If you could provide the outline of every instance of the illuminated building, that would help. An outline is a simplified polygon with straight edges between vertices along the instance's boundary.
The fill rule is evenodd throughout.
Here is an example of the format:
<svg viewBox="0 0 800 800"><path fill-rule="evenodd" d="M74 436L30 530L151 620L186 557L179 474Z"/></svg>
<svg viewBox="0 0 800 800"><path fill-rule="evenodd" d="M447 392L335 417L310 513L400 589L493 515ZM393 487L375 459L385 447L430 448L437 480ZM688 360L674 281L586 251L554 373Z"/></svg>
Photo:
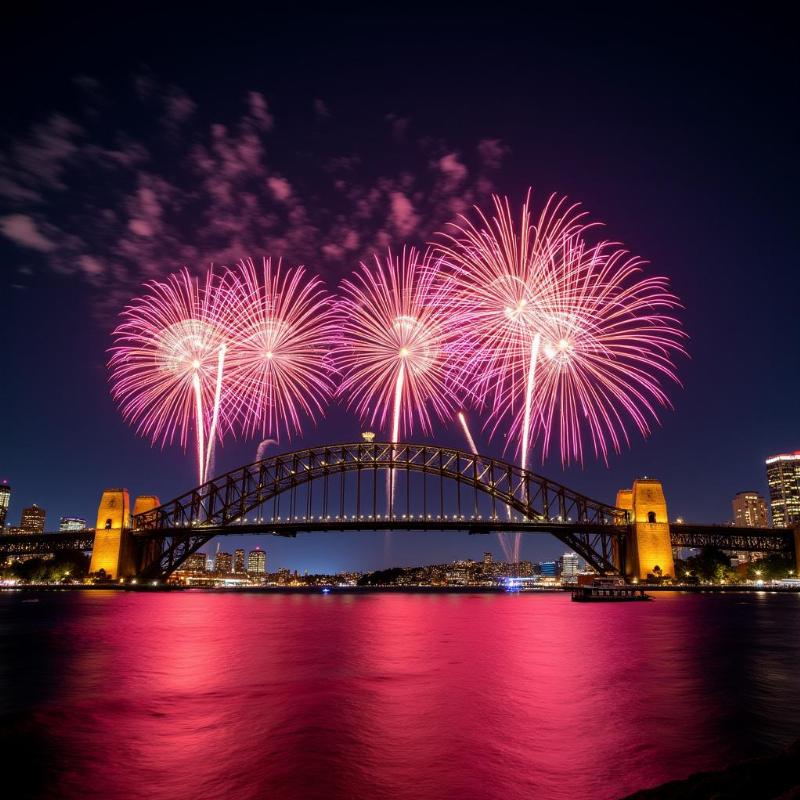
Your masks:
<svg viewBox="0 0 800 800"><path fill-rule="evenodd" d="M205 553L200 552L191 554L184 563L181 568L183 571L195 573L204 573L206 570L206 557Z"/></svg>
<svg viewBox="0 0 800 800"><path fill-rule="evenodd" d="M493 557L491 552L485 552L483 556L483 565L485 570L490 572L493 565Z"/></svg>
<svg viewBox="0 0 800 800"><path fill-rule="evenodd" d="M767 478L770 495L770 507L773 526L782 528L791 527L800 521L800 451L789 454L776 455L766 459Z"/></svg>
<svg viewBox="0 0 800 800"><path fill-rule="evenodd" d="M266 572L266 552L258 548L250 551L248 555L247 572L254 575L264 575Z"/></svg>
<svg viewBox="0 0 800 800"><path fill-rule="evenodd" d="M571 552L567 552L560 558L560 568L562 580L570 581L571 580L575 580L580 570L580 560L577 554Z"/></svg>
<svg viewBox="0 0 800 800"><path fill-rule="evenodd" d="M743 491L736 494L732 502L734 524L739 527L767 527L768 523L766 501L757 491Z"/></svg>
<svg viewBox="0 0 800 800"><path fill-rule="evenodd" d="M21 521L20 526L25 533L32 534L40 534L44 532L45 528L45 518L46 514L45 510L34 504L31 506L23 509L21 516Z"/></svg>
<svg viewBox="0 0 800 800"><path fill-rule="evenodd" d="M230 573L232 566L232 558L230 553L224 552L217 552L215 560L215 573Z"/></svg>
<svg viewBox="0 0 800 800"><path fill-rule="evenodd" d="M523 560L516 563L516 575L519 577L530 577L534 574L533 571L533 565L531 561L527 560Z"/></svg>
<svg viewBox="0 0 800 800"><path fill-rule="evenodd" d="M0 529L2 529L5 525L10 502L11 488L5 480L0 485Z"/></svg>
<svg viewBox="0 0 800 800"><path fill-rule="evenodd" d="M558 566L557 562L553 561L549 561L547 562L542 562L539 564L540 570L540 574L544 577L557 577L558 573Z"/></svg>
<svg viewBox="0 0 800 800"><path fill-rule="evenodd" d="M59 531L63 532L76 531L81 531L86 529L86 520L82 518L62 517L60 520Z"/></svg>
<svg viewBox="0 0 800 800"><path fill-rule="evenodd" d="M245 573L245 550L241 548L236 549L234 554L233 571L237 573Z"/></svg>

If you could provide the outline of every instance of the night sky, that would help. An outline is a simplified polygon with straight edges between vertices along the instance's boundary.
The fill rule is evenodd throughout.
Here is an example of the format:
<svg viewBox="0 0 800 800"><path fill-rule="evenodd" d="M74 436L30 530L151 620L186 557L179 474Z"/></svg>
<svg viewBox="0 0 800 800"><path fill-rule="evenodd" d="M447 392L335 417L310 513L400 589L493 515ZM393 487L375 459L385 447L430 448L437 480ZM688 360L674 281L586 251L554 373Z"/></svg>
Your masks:
<svg viewBox="0 0 800 800"><path fill-rule="evenodd" d="M193 456L177 447L153 448L124 423L109 396L105 361L115 316L143 282L186 264L195 270L247 256L273 255L316 268L331 288L376 246L424 242L454 214L498 190L518 203L530 185L539 201L553 191L569 195L607 225L607 234L650 262L681 298L691 358L678 361L683 387L668 387L674 407L647 441L631 433L632 447L609 461L563 470L557 456L534 468L591 496L613 503L616 490L643 474L663 480L671 515L701 522L727 522L733 493L749 488L765 492L764 457L799 448L797 315L798 58L793 26L780 17L595 15L469 16L342 16L219 15L73 12L68 18L36 5L3 21L0 171L0 317L2 324L0 475L14 487L8 523L17 525L22 507L34 501L47 509L49 530L66 514L93 520L102 488L116 485L168 499L194 485ZM305 534L294 540L261 539L272 568L335 570L434 562L501 551L495 538L437 534L394 534L387 548L382 534ZM281 448L356 440L362 429L357 419L335 405L319 425ZM216 457L219 472L253 461L257 441L228 441ZM538 560L564 552L556 539L526 539L522 556ZM464 446L457 427L436 431L435 442ZM475 435L481 451L501 455L503 444ZM254 546L258 540L230 537L221 547Z"/></svg>

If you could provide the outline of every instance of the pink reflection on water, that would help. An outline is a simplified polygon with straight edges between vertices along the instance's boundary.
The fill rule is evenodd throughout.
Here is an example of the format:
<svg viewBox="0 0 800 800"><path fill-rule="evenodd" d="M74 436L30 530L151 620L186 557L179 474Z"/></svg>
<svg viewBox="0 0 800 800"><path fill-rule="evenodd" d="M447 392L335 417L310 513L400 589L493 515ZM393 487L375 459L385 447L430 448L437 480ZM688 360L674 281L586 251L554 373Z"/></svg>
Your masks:
<svg viewBox="0 0 800 800"><path fill-rule="evenodd" d="M728 745L719 745L721 704L713 668L724 649L703 620L705 598L660 596L655 603L590 606L570 603L568 595L242 595L193 592L161 594L88 593L81 595L58 641L68 650L57 702L41 703L36 711L38 723L46 729L59 769L52 796L167 799L182 797L381 798L612 798L727 761Z"/></svg>

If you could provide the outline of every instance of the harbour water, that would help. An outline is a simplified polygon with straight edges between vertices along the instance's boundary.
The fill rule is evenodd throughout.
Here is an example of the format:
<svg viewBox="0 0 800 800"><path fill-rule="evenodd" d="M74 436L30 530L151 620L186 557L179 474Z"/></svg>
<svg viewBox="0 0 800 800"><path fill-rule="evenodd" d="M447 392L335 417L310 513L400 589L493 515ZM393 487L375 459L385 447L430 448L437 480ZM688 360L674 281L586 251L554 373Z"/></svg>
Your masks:
<svg viewBox="0 0 800 800"><path fill-rule="evenodd" d="M0 592L0 751L4 776L20 775L27 792L17 795L44 798L356 798L618 798L633 791L780 748L800 736L800 596L751 593L717 595L660 593L652 603L577 604L566 594L415 594L315 595L170 592Z"/></svg>

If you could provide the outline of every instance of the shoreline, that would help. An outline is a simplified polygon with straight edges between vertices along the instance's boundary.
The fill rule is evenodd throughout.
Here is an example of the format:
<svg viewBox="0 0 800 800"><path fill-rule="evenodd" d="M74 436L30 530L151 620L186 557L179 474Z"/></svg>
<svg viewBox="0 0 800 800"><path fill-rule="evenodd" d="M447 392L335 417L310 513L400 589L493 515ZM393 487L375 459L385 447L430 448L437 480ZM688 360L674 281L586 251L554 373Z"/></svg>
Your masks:
<svg viewBox="0 0 800 800"><path fill-rule="evenodd" d="M373 594L377 593L396 594L508 594L521 595L566 594L571 592L573 587L549 587L511 591L503 586L341 586L331 585L309 586L248 586L212 587L159 584L110 584L67 584L61 585L31 584L0 587L0 593L29 592L95 591L147 592L188 592L270 594ZM800 587L748 586L652 586L638 583L639 588L651 593L672 592L687 594L715 594L736 593L759 594L800 594Z"/></svg>

